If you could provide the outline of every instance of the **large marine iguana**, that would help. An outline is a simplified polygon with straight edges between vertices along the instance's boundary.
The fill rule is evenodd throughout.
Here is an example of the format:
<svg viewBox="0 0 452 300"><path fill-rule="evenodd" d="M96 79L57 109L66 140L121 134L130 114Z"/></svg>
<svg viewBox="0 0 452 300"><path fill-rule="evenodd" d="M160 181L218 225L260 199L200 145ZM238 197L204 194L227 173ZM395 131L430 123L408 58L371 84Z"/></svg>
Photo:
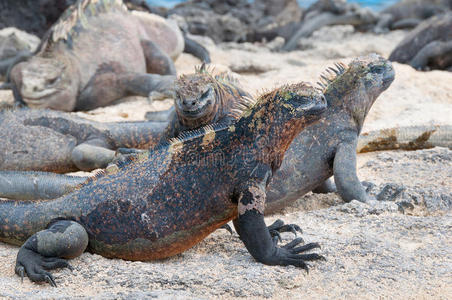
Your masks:
<svg viewBox="0 0 452 300"><path fill-rule="evenodd" d="M431 18L421 23L406 36L396 47L389 56L389 60L408 64L417 69L431 69L452 70L452 12Z"/></svg>
<svg viewBox="0 0 452 300"><path fill-rule="evenodd" d="M300 83L281 88L266 94L249 109L244 112L237 121L228 126L221 123L204 127L145 153L138 154L118 168L97 177L82 185L78 190L55 200L39 201L0 201L0 240L15 245L22 245L18 253L15 272L22 277L25 272L32 281L46 281L55 286L55 282L51 274L43 269L69 266L63 258L77 257L87 248L92 252L108 257L135 260L161 259L181 252L191 247L217 228L236 217L241 238L251 255L258 261L268 265L293 265L307 269L306 261L321 259L321 255L300 253L320 246L315 242L298 247L302 240L296 239L282 247L277 247L277 239L272 239L263 217L265 203L266 187L281 163L285 152L296 135L307 125L317 120L326 107L326 101L322 93L304 83Z"/></svg>
<svg viewBox="0 0 452 300"><path fill-rule="evenodd" d="M147 96L153 91L165 93L171 88L176 72L172 59L177 58L184 48L183 37L177 25L158 16L140 12L129 12L121 0L79 0L74 5L69 7L56 23L50 28L43 40L35 56L25 62L19 63L12 68L10 76L16 101L31 107L50 108L67 111L78 110L86 110L109 104L113 101L128 95L138 95Z"/></svg>

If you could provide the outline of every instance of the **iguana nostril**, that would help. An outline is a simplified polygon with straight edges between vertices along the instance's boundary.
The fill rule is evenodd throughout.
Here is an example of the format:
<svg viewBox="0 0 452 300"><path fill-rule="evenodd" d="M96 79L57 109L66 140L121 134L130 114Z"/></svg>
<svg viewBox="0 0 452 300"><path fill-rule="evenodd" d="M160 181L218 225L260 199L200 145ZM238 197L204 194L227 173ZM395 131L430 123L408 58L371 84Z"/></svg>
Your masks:
<svg viewBox="0 0 452 300"><path fill-rule="evenodd" d="M194 106L196 103L196 101L192 101L191 105Z"/></svg>

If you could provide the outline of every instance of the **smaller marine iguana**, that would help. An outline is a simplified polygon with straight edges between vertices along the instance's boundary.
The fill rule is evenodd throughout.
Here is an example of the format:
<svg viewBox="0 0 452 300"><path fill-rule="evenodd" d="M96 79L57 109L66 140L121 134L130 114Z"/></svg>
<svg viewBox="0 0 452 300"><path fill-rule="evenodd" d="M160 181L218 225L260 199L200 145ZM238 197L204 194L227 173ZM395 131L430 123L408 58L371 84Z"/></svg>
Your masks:
<svg viewBox="0 0 452 300"><path fill-rule="evenodd" d="M244 91L237 80L226 73L222 73L214 76L205 63L198 68L196 68L194 74L182 75L175 82L174 88L175 92L174 99L174 106L169 109L164 111L148 112L145 118L151 121L168 121L169 125L162 136L163 141L177 136L182 132L188 130L192 130L203 126L221 121L229 122L235 119L240 112L254 103L255 101L250 94Z"/></svg>
<svg viewBox="0 0 452 300"><path fill-rule="evenodd" d="M121 0L80 0L67 9L60 18L47 32L34 56L27 61L15 65L9 73L16 102L36 108L49 108L66 111L87 110L106 105L128 95L138 95L147 96L152 92L168 93L175 79L176 71L172 59L176 59L184 48L183 37L177 25L158 16L140 12L129 12Z"/></svg>
<svg viewBox="0 0 452 300"><path fill-rule="evenodd" d="M326 107L325 97L320 92L304 83L300 83L283 87L264 95L250 108L244 111L238 120L229 126L219 123L183 135L179 138L144 153L137 154L134 158L116 168L85 183L77 190L60 198L42 201L0 201L0 241L21 246L17 258L15 272L22 277L26 273L33 282L45 281L56 287L53 276L44 270L70 266L63 258L72 258L78 256L86 249L106 257L134 260L148 260L165 258L181 252L193 246L213 231L236 217L241 239L250 253L257 261L269 265L292 265L307 269L306 261L323 259L319 254L301 254L319 246L316 242L300 246L302 239L296 239L282 247L277 246L277 239L272 238L263 218L265 205L266 189L273 173L279 168L285 152L296 135L307 125L317 120Z"/></svg>

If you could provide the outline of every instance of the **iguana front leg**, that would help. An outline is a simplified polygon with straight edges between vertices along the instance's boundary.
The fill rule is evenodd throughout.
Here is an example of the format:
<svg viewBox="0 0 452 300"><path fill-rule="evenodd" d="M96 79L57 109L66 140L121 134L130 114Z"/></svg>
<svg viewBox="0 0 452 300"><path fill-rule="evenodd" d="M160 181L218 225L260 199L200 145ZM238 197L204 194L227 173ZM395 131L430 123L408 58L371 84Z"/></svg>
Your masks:
<svg viewBox="0 0 452 300"><path fill-rule="evenodd" d="M157 74L164 75L176 75L176 69L174 64L171 58L155 43L149 40L142 40L141 43L146 62L147 73Z"/></svg>
<svg viewBox="0 0 452 300"><path fill-rule="evenodd" d="M364 188L361 184L357 176L356 169L356 154L357 138L354 138L352 141L339 143L334 159L333 168L334 180L336 185L337 191L344 201L349 202L354 199L365 203L369 198Z"/></svg>
<svg viewBox="0 0 452 300"><path fill-rule="evenodd" d="M127 96L131 96L135 95L147 97L153 92L157 92L163 94L168 97L172 97L173 84L176 79L175 75L146 74L140 73L124 72L120 64L115 64L111 63L110 65L104 65L99 68L79 95L75 108L77 110L88 110L107 105L114 101Z"/></svg>
<svg viewBox="0 0 452 300"><path fill-rule="evenodd" d="M56 284L52 274L46 271L58 268L62 268L66 267L72 269L68 262L64 258L74 258L82 254L85 250L88 244L88 235L84 227L77 222L65 220L59 220L54 223L48 228L38 232L27 239L20 249L17 256L15 270L16 274L23 278L26 273L30 280L36 282L47 282L56 288Z"/></svg>
<svg viewBox="0 0 452 300"><path fill-rule="evenodd" d="M72 160L77 167L81 170L86 171L91 171L98 168L105 168L109 163L115 159L116 155L116 151L107 148L102 146L94 145L88 142L85 142L75 147L72 152L71 155Z"/></svg>
<svg viewBox="0 0 452 300"><path fill-rule="evenodd" d="M317 254L299 254L320 246L316 242L301 246L297 246L303 241L300 237L282 247L277 246L277 239L272 238L264 220L264 212L267 180L271 172L268 168L261 180L252 179L241 189L238 198L238 210L239 216L236 222L239 229L239 234L247 249L256 260L267 265L292 265L308 269L306 261L322 259L323 257Z"/></svg>

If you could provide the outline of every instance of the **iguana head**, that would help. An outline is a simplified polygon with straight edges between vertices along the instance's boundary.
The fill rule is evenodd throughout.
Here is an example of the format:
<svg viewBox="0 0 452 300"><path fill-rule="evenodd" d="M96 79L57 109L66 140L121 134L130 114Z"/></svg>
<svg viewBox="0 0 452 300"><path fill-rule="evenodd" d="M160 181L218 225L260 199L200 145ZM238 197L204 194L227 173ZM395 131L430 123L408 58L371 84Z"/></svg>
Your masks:
<svg viewBox="0 0 452 300"><path fill-rule="evenodd" d="M181 123L190 127L196 127L204 125L211 122L216 112L217 104L216 94L214 84L214 78L208 74L196 73L179 77L175 84L175 109ZM199 126L193 126L195 122Z"/></svg>
<svg viewBox="0 0 452 300"><path fill-rule="evenodd" d="M11 72L11 80L16 87L26 105L33 108L49 108L67 111L72 111L74 107L78 91L78 85L75 79L78 74L71 74L67 64L58 60L35 56L28 61L15 65Z"/></svg>
<svg viewBox="0 0 452 300"><path fill-rule="evenodd" d="M214 76L206 69L206 65L204 63L194 74L184 75L178 78L175 84L175 109L180 123L189 128L195 128L215 122L231 114L233 109L248 105L248 102L254 102L249 95L238 88L238 83L231 77L225 74Z"/></svg>
<svg viewBox="0 0 452 300"><path fill-rule="evenodd" d="M269 159L268 163L274 168L278 168L287 149L292 141L304 127L319 119L322 112L326 109L327 105L326 100L322 92L307 83L302 82L285 86L278 88L259 97L255 105L244 111L241 117L236 124L242 135L252 137L258 145L260 151Z"/></svg>
<svg viewBox="0 0 452 300"><path fill-rule="evenodd" d="M336 64L336 68L329 68L326 73L322 76L322 80L319 84L324 91L325 96L328 102L329 109L339 111L348 112L357 124L359 130L361 130L364 120L374 102L380 94L388 88L394 79L395 74L391 62L376 54L372 54L367 56L357 58L350 62L348 66L341 64Z"/></svg>

